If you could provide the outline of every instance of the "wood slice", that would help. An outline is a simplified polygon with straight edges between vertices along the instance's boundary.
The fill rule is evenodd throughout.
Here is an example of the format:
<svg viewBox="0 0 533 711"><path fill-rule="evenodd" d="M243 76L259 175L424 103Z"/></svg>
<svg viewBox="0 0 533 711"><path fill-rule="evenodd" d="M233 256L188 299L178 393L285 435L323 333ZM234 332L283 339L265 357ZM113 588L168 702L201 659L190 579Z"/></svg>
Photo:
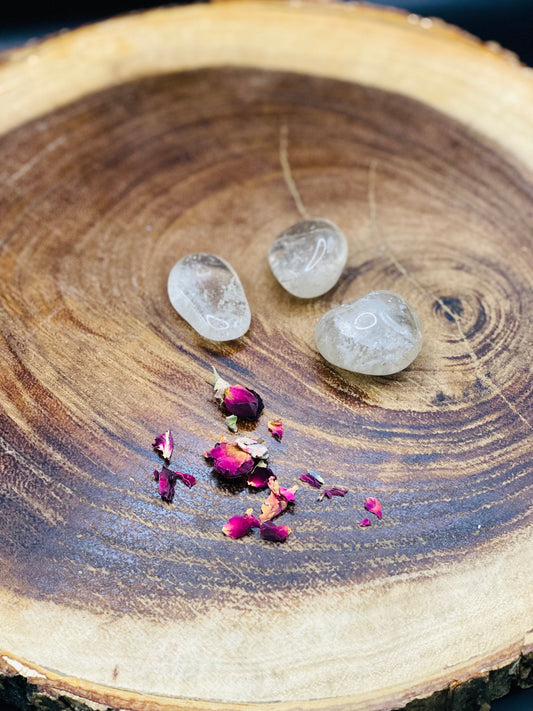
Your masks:
<svg viewBox="0 0 533 711"><path fill-rule="evenodd" d="M0 71L0 405L0 659L4 675L19 672L44 692L130 709L393 709L416 698L471 709L499 693L490 672L503 669L507 683L525 683L533 641L533 378L531 365L533 292L533 78L516 60L438 22L367 7L317 3L227 2L150 12L102 23L5 55ZM266 494L219 481L202 456L227 431L208 382L213 365L227 380L257 389L267 405L259 422L240 430L266 438L280 483L291 487L308 468L349 491L346 497L317 502L317 492L301 483L295 507L280 520L294 531L284 545L262 541L256 533L235 542L220 532L228 518L252 507L257 515ZM378 288L398 291L416 308L425 327L422 353L404 373L383 378L350 375L321 360L314 343L315 322L327 309ZM203 340L175 313L167 298L166 281L172 264L193 250L213 252L230 261L242 280L253 314L251 329L241 340L220 345ZM281 231L300 219L296 196L308 213L334 220L349 237L348 265L335 289L315 300L297 300L278 286L267 265L268 246ZM152 473L160 462L150 448L156 434L170 428L175 436L174 467L198 477L192 490L179 485L173 504L161 502ZM381 500L384 518L365 530L359 527L367 495ZM282 417L286 432L280 444L268 437L267 419ZM468 698L449 689L475 689Z"/></svg>

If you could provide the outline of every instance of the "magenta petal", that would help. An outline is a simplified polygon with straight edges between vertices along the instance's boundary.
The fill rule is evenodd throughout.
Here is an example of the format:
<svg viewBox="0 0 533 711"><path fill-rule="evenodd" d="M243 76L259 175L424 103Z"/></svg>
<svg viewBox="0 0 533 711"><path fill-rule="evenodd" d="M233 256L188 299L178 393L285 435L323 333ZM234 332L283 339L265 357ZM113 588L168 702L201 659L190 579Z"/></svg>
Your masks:
<svg viewBox="0 0 533 711"><path fill-rule="evenodd" d="M287 502L292 503L295 501L295 490L296 489L292 488L291 489L280 486L279 489L279 493Z"/></svg>
<svg viewBox="0 0 533 711"><path fill-rule="evenodd" d="M191 488L195 485L196 481L195 477L192 475L187 473L181 472L176 472L177 476L182 482L184 484L189 488Z"/></svg>
<svg viewBox="0 0 533 711"><path fill-rule="evenodd" d="M360 523L359 525L362 527L367 527L371 526L371 522L368 518L364 518Z"/></svg>
<svg viewBox="0 0 533 711"><path fill-rule="evenodd" d="M277 478L269 467L256 467L248 477L247 484L255 488L263 488L267 487L269 478L272 477Z"/></svg>
<svg viewBox="0 0 533 711"><path fill-rule="evenodd" d="M245 387L240 385L228 387L225 391L223 400L225 408L231 413L245 420L254 421L259 417L264 408L263 402L258 393Z"/></svg>
<svg viewBox="0 0 533 711"><path fill-rule="evenodd" d="M152 446L154 450L158 452L165 460L169 461L172 455L173 449L173 439L172 434L170 430L157 436Z"/></svg>
<svg viewBox="0 0 533 711"><path fill-rule="evenodd" d="M253 458L248 454L235 445L223 441L218 443L209 451L205 453L205 457L213 466L216 473L228 478L235 478L250 473L254 466Z"/></svg>
<svg viewBox="0 0 533 711"><path fill-rule="evenodd" d="M223 533L227 536L237 539L245 535L254 527L259 527L259 522L252 514L248 512L243 515L232 517L222 528Z"/></svg>
<svg viewBox="0 0 533 711"><path fill-rule="evenodd" d="M322 481L315 475L311 472L306 472L308 473L300 475L299 479L304 482L309 484L315 488L319 488L323 485L323 481Z"/></svg>
<svg viewBox="0 0 533 711"><path fill-rule="evenodd" d="M319 497L319 501L326 497L330 499L334 496L344 497L348 493L347 489L336 487L331 487L333 488L326 489L321 493Z"/></svg>
<svg viewBox="0 0 533 711"><path fill-rule="evenodd" d="M260 534L263 539L273 541L281 542L285 541L291 532L291 529L287 526L274 524L272 521L266 521L260 524Z"/></svg>
<svg viewBox="0 0 533 711"><path fill-rule="evenodd" d="M281 441L283 434L283 425L282 420L280 418L268 421L268 428L272 435L272 436Z"/></svg>
<svg viewBox="0 0 533 711"><path fill-rule="evenodd" d="M348 492L348 490L346 489L341 488L337 487L332 487L334 488L329 489L330 495L333 496L337 496L344 497Z"/></svg>
<svg viewBox="0 0 533 711"><path fill-rule="evenodd" d="M173 472L163 465L161 472L158 473L159 493L162 499L168 503L172 503L175 493L175 485L178 477L177 473Z"/></svg>
<svg viewBox="0 0 533 711"><path fill-rule="evenodd" d="M380 502L376 498L372 497L368 497L365 502L365 509L374 514L380 519L382 518L382 510Z"/></svg>

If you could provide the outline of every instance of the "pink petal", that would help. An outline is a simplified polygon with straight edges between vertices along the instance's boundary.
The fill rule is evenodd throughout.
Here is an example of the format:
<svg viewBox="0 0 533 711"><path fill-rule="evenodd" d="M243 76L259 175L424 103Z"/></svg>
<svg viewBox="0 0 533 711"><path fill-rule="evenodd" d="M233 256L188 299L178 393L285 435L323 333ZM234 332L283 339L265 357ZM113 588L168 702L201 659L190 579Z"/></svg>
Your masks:
<svg viewBox="0 0 533 711"><path fill-rule="evenodd" d="M294 502L295 498L294 494L298 487L293 487L289 489L280 486L273 476L269 478L268 485L271 491L270 495L262 506L262 512L259 518L260 523L268 521L276 517L285 511L289 503Z"/></svg>
<svg viewBox="0 0 533 711"><path fill-rule="evenodd" d="M250 455L239 448L235 445L222 441L204 454L207 459L213 466L216 473L228 478L235 478L250 473L254 466L254 460Z"/></svg>
<svg viewBox="0 0 533 711"><path fill-rule="evenodd" d="M178 477L176 473L164 466L163 465L161 472L154 471L154 478L158 481L159 485L158 488L161 498L168 503L172 503L175 493L175 485Z"/></svg>
<svg viewBox="0 0 533 711"><path fill-rule="evenodd" d="M187 473L176 471L178 472L175 472L177 476L188 488L193 488L191 487L195 485L196 481L195 477L192 475Z"/></svg>
<svg viewBox="0 0 533 711"><path fill-rule="evenodd" d="M237 539L245 535L254 527L259 527L259 522L252 514L251 516L252 509L249 509L244 515L232 517L222 528L223 533L227 536Z"/></svg>
<svg viewBox="0 0 533 711"><path fill-rule="evenodd" d="M382 510L380 502L376 498L372 497L368 497L364 505L365 509L374 514L380 519L382 518Z"/></svg>
<svg viewBox="0 0 533 711"><path fill-rule="evenodd" d="M364 518L360 523L359 525L362 527L367 527L371 526L371 522L368 518Z"/></svg>
<svg viewBox="0 0 533 711"><path fill-rule="evenodd" d="M292 503L295 501L295 493L298 488L299 487L295 486L290 488L286 488L281 486L279 488L279 494L285 498L287 502Z"/></svg>
<svg viewBox="0 0 533 711"><path fill-rule="evenodd" d="M271 521L266 521L260 524L260 533L262 538L266 540L280 542L284 542L291 532L291 530L288 526L278 525L275 524Z"/></svg>
<svg viewBox="0 0 533 711"><path fill-rule="evenodd" d="M264 488L268 485L268 481L270 477L276 478L272 471L269 467L256 466L252 473L248 476L247 485L257 488Z"/></svg>
<svg viewBox="0 0 533 711"><path fill-rule="evenodd" d="M173 438L170 430L157 436L152 446L154 450L158 452L165 460L169 461L172 455L173 449Z"/></svg>
<svg viewBox="0 0 533 711"><path fill-rule="evenodd" d="M283 497L277 496L272 492L271 492L265 503L261 506L262 512L259 517L259 521L262 522L268 521L278 516L287 508L288 502Z"/></svg>
<svg viewBox="0 0 533 711"><path fill-rule="evenodd" d="M311 472L306 472L308 473L300 475L299 479L304 482L309 484L315 488L321 488L324 482L322 478L315 474Z"/></svg>
<svg viewBox="0 0 533 711"><path fill-rule="evenodd" d="M268 421L268 428L272 435L274 437L281 441L283 434L283 427L282 420L280 418Z"/></svg>

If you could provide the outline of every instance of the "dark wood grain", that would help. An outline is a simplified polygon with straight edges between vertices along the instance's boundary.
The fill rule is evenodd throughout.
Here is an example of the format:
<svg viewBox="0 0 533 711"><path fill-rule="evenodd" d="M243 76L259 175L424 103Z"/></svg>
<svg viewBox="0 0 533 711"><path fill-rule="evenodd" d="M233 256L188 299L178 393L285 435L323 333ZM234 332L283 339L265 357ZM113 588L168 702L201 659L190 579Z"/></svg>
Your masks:
<svg viewBox="0 0 533 711"><path fill-rule="evenodd" d="M386 600L408 579L432 588L471 560L473 581L484 564L494 572L494 557L529 565L512 546L531 537L533 410L531 360L533 186L529 166L482 134L405 95L315 76L233 67L180 72L140 79L93 93L0 136L3 185L0 197L0 572L7 599L64 611L68 629L84 616L143 625L136 644L155 655L162 629L199 629L238 664L230 626L204 633L221 609L244 619L239 635L262 628L254 614L279 616L284 605L305 615L305 597L314 598L307 617L317 616L315 642L302 627L300 664L309 666L315 645L333 657L334 638L350 625L327 630L314 595L338 604L342 614L356 615L349 596L360 590ZM295 507L283 519L294 531L285 546L262 541L257 535L235 542L221 535L222 523L251 506L257 514L265 497L239 482L228 485L213 475L202 454L227 431L208 384L212 365L228 380L256 388L267 405L258 425L243 428L269 440L272 467L286 487L309 468L350 491L345 498L317 502L317 492L302 484ZM421 354L406 372L378 379L341 372L320 359L312 338L317 318L329 308L375 289L391 289L404 295L422 317L426 336ZM280 164L280 131L287 126L289 167L307 211L337 222L350 242L349 262L336 288L317 300L299 300L282 290L267 267L270 242L299 217ZM211 251L230 261L240 276L252 310L251 330L241 340L221 345L202 340L172 309L166 293L167 276L174 262L191 251ZM173 505L160 501L151 471L160 463L150 446L156 434L171 427L176 442L173 465L198 477L193 490L180 485ZM311 708L358 708L370 699L336 678L329 666L305 697ZM447 630L487 609L487 580L477 593L452 588L442 593L458 600L442 623ZM280 689L258 688L256 697L234 680L213 702L298 701L304 682ZM402 647L400 629L418 624L415 597L393 609L381 642ZM473 671L498 665L512 643L505 638L498 647L489 634L471 665ZM135 654L125 682L121 682L122 660L96 662L95 683L130 687ZM385 516L366 531L359 527L366 496L379 497ZM203 698L189 669L172 681L172 695ZM358 649L357 640L339 641L339 666L345 675L359 668L341 657ZM406 692L376 692L372 708L409 700ZM266 422L273 417L282 417L286 431L281 444L269 438ZM427 681L427 694L451 681L449 672L439 667ZM528 631L518 603L508 611L515 627ZM185 647L204 659L207 650L187 640ZM165 685L154 671L153 693L164 693ZM514 588L524 607L532 590ZM314 704L312 699L337 695L345 699ZM264 672L267 681L276 665L267 659ZM7 651L28 659L23 645ZM458 646L458 664L470 669Z"/></svg>
<svg viewBox="0 0 533 711"><path fill-rule="evenodd" d="M160 614L157 602L225 595L234 585L244 589L308 587L316 577L334 583L389 575L434 565L531 523L531 381L528 362L530 291L524 258L533 192L511 160L446 118L403 97L315 78L234 70L209 70L136 82L86 99L6 137L0 145L7 167L43 156L2 191L2 305L4 434L9 453L3 455L2 557L12 564L19 591L85 607L98 592L100 604L116 611L143 601L143 613ZM310 467L331 483L349 487L350 496L330 503L316 502L316 492L302 487L291 520L295 539L284 550L255 538L235 545L220 535L220 526L234 513L258 507L265 495L215 479L201 454L227 431L207 382L213 364L232 382L242 382L261 391L268 407L255 432L267 437L266 418L281 415L287 428L283 443L271 443L272 467L289 486ZM426 333L423 353L406 372L383 379L348 375L331 368L316 352L312 334L317 317L332 306L380 287L402 292L422 316ZM281 228L297 218L279 166L279 129L284 120L290 125L292 167L308 208L337 222L350 238L350 261L337 287L318 300L298 300L282 290L269 271L265 252ZM165 291L171 264L192 250L211 251L231 261L241 276L254 315L247 337L230 345L205 343L173 311ZM149 448L155 434L170 426L177 440L174 464L199 477L195 490L179 489L176 504L167 507L159 499L150 473L158 461ZM380 497L386 513L383 523L368 532L356 529L367 495ZM378 232L369 222L369 166L375 165ZM63 137L57 156L47 150L56 135ZM17 221L9 220L9 207L19 202ZM122 594L107 586L110 575Z"/></svg>

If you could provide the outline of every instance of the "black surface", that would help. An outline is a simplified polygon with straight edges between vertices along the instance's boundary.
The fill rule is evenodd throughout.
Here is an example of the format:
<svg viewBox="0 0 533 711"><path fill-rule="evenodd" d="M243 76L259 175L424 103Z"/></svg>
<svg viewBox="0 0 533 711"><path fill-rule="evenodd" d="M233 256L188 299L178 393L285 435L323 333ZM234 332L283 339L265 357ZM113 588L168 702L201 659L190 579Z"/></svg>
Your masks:
<svg viewBox="0 0 533 711"><path fill-rule="evenodd" d="M523 62L533 66L533 0L407 0L393 0L375 4L392 5L426 16L436 16L465 29L484 40L493 40L517 53ZM66 27L71 27L119 14L161 5L191 4L187 2L160 3L137 0L112 0L108 2L101 0L80 0L74 3L62 0L52 3L0 2L0 40L16 39L29 32L30 36L45 34Z"/></svg>

